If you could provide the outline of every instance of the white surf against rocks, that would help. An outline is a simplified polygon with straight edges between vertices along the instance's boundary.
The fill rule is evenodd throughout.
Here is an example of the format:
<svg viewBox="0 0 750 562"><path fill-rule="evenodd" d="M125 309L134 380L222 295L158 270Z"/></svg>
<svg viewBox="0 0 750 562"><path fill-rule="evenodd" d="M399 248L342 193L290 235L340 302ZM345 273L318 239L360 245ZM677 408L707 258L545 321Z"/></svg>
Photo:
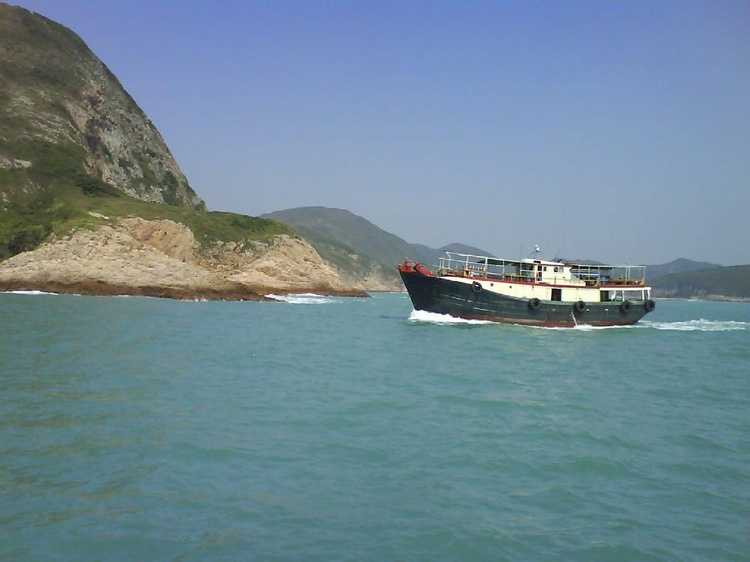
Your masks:
<svg viewBox="0 0 750 562"><path fill-rule="evenodd" d="M280 302L285 302L291 304L329 304L337 302L341 302L340 299L332 297L325 296L309 293L305 293L303 294L277 295L273 294L266 295L266 297Z"/></svg>

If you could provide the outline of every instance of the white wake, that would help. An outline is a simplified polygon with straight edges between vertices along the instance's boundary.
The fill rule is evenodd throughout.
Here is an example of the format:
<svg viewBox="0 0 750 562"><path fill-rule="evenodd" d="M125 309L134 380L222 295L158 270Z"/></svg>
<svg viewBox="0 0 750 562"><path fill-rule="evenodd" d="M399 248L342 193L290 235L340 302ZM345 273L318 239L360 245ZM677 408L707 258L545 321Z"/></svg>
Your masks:
<svg viewBox="0 0 750 562"><path fill-rule="evenodd" d="M9 294L28 295L58 295L58 293L49 292L34 290L14 290L12 291L6 291L5 293Z"/></svg>
<svg viewBox="0 0 750 562"><path fill-rule="evenodd" d="M304 293L302 294L297 294L281 295L269 294L265 297L281 302L285 302L291 304L328 304L338 302L341 300L335 298L311 293Z"/></svg>
<svg viewBox="0 0 750 562"><path fill-rule="evenodd" d="M724 331L747 330L748 323L740 321L716 321L704 319L691 320L676 322L662 322L642 321L638 326L646 328L650 328L662 330L683 331L700 331L707 332Z"/></svg>
<svg viewBox="0 0 750 562"><path fill-rule="evenodd" d="M449 315L417 310L413 310L408 319L408 321L438 324L493 324L489 321L475 320L470 320L454 317Z"/></svg>

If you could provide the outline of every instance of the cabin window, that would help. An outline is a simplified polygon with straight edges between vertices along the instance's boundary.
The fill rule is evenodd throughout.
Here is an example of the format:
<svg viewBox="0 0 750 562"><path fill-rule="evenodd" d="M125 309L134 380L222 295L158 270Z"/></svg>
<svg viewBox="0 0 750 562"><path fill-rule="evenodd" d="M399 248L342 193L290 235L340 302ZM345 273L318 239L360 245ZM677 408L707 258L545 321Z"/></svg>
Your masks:
<svg viewBox="0 0 750 562"><path fill-rule="evenodd" d="M562 289L556 288L555 288L551 290L551 300L554 301L561 301L562 299Z"/></svg>

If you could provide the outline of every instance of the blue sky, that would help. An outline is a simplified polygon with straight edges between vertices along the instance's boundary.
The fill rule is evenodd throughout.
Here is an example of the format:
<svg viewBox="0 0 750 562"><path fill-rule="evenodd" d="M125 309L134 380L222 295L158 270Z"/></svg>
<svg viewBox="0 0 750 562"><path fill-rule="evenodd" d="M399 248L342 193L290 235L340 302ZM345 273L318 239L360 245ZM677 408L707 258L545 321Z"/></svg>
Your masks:
<svg viewBox="0 0 750 562"><path fill-rule="evenodd" d="M620 262L663 263L679 257L731 265L750 261L750 2L704 1L411 1L301 0L297 1L83 0L18 0L14 1L76 31L112 71L157 126L191 184L211 209L255 215L293 207L319 205L346 209L409 241L436 247L453 242L467 243L505 257L526 256L537 243L547 258L562 256Z"/></svg>

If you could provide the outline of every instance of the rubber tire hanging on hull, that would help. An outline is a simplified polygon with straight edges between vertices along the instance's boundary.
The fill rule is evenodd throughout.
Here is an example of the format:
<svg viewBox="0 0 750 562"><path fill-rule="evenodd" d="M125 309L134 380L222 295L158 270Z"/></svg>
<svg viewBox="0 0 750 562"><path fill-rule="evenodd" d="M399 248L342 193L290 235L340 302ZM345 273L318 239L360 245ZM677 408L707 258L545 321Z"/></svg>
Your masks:
<svg viewBox="0 0 750 562"><path fill-rule="evenodd" d="M539 306L540 306L541 302L538 298L533 298L528 301L528 307L533 311L534 311L538 310Z"/></svg>
<svg viewBox="0 0 750 562"><path fill-rule="evenodd" d="M651 312L655 309L656 303L652 300L648 299L644 304L644 308L646 312Z"/></svg>
<svg viewBox="0 0 750 562"><path fill-rule="evenodd" d="M584 301L580 300L574 304L574 309L575 311L580 313L584 311L586 307L586 305Z"/></svg>
<svg viewBox="0 0 750 562"><path fill-rule="evenodd" d="M472 290L476 293L480 293L482 290L482 286L478 281L474 281L471 286Z"/></svg>
<svg viewBox="0 0 750 562"><path fill-rule="evenodd" d="M626 300L625 301L624 300L620 306L620 308L621 312L626 313L628 313L631 307L631 305L630 301Z"/></svg>

